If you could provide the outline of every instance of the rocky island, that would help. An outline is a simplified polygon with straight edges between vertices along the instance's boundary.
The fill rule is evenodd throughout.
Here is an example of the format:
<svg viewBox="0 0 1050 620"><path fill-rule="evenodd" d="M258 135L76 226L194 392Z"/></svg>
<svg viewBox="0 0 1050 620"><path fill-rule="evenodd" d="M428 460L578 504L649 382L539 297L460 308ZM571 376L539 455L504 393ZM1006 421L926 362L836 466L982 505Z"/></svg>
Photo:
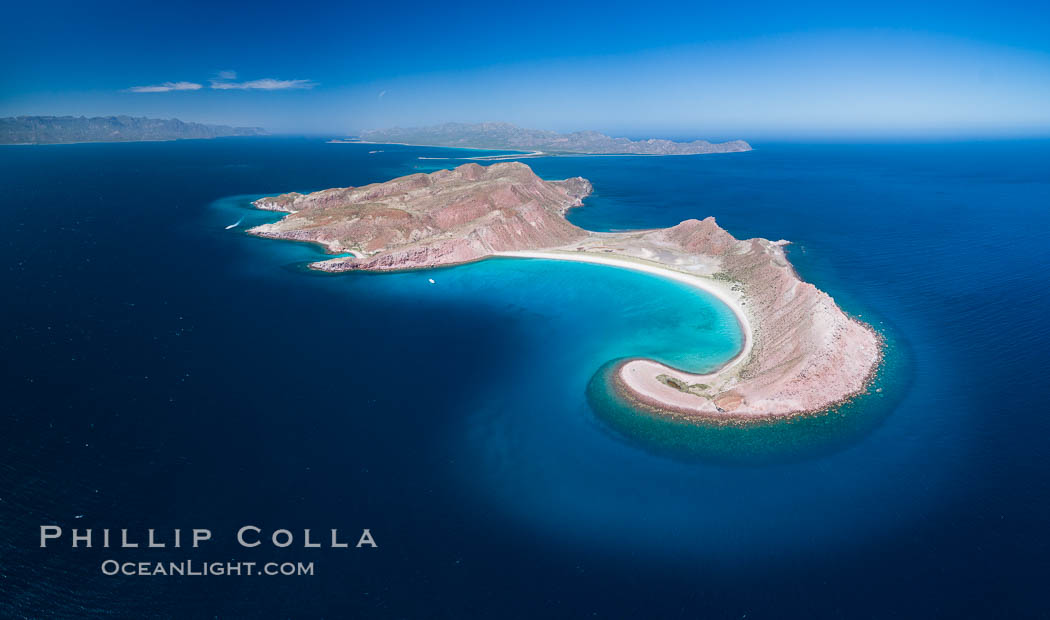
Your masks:
<svg viewBox="0 0 1050 620"><path fill-rule="evenodd" d="M334 272L355 270L388 271L451 265L498 256L546 258L596 263L637 270L683 282L711 293L734 310L745 342L737 355L717 371L702 375L684 372L653 360L637 358L620 362L612 375L613 388L626 400L657 414L694 422L736 424L821 412L865 391L881 359L881 340L870 327L846 315L827 294L800 279L786 257L783 242L760 239L737 240L710 218L685 221L671 228L612 233L593 233L570 224L564 216L591 192L591 183L580 177L559 181L543 181L525 164L514 162L482 166L475 164L358 187L330 189L309 194L291 193L254 201L255 207L288 213L283 219L249 230L258 236L318 243L341 256L314 263L311 268Z"/></svg>
<svg viewBox="0 0 1050 620"><path fill-rule="evenodd" d="M697 140L689 142L676 142L662 139L632 140L625 138L613 138L595 131L581 131L565 134L542 130L526 129L507 123L488 122L484 123L448 123L429 127L381 129L362 132L361 139L368 142L483 149L514 150L549 153L613 155L685 155L750 151L752 146L742 140L719 143Z"/></svg>

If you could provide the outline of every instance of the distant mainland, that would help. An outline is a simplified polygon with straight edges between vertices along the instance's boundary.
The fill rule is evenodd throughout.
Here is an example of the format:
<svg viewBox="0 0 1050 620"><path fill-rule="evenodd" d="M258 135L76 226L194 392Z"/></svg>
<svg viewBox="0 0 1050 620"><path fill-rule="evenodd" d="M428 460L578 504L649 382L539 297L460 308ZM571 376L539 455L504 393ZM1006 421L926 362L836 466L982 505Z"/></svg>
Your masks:
<svg viewBox="0 0 1050 620"><path fill-rule="evenodd" d="M0 144L53 144L91 142L164 141L186 139L204 139L221 137L266 135L266 131L257 127L235 127L187 122L176 119L155 119L143 117L117 116L94 117L52 116L19 116L0 118Z"/></svg>
<svg viewBox="0 0 1050 620"><path fill-rule="evenodd" d="M556 154L645 155L684 155L751 151L751 146L743 140L715 143L702 140L679 142L661 139L632 140L622 137L616 138L594 131L581 131L565 134L551 131L521 128L509 123L487 122L483 123L448 123L427 127L379 129L360 132L360 140L336 140L332 142L361 142L483 149L518 150Z"/></svg>

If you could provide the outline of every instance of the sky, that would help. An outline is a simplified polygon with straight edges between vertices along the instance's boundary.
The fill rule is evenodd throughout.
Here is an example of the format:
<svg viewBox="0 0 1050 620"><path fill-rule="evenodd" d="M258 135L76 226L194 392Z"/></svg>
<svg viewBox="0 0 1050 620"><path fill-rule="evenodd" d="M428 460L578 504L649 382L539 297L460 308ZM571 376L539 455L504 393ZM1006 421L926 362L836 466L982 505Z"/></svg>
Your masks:
<svg viewBox="0 0 1050 620"><path fill-rule="evenodd" d="M741 2L472 2L170 2L9 3L0 22L0 115L135 115L258 127L281 133L352 134L364 129L448 122L506 121L524 126L561 131L590 129L635 137L756 138L782 136L922 136L1050 135L1050 3L1030 2Z"/></svg>

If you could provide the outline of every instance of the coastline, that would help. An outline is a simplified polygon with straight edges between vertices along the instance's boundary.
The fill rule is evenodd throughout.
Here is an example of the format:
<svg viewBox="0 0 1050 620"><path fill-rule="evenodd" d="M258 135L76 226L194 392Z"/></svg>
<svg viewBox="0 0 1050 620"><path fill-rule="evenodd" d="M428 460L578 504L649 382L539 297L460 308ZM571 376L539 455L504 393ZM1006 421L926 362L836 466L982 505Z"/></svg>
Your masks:
<svg viewBox="0 0 1050 620"><path fill-rule="evenodd" d="M641 272L682 283L712 295L731 310L741 331L743 342L739 351L723 364L707 373L690 373L648 358L632 357L617 362L610 375L611 379L609 387L623 400L656 416L694 423L705 423L719 425L746 425L820 414L850 401L865 391L875 378L882 363L882 337L870 326L852 317L849 318L871 332L880 342L878 358L859 390L823 407L788 413L748 414L717 410L707 413L685 408L679 409L664 396L649 393L645 384L653 385L656 376L669 372L680 378L687 378L695 383L710 380L745 362L753 352L754 335L749 318L739 299L716 280L687 273L657 263L628 260L582 252L554 251L516 251L495 253L495 257L558 260L602 265ZM629 365L647 370L631 381Z"/></svg>
<svg viewBox="0 0 1050 620"><path fill-rule="evenodd" d="M579 151L525 151L512 147L497 148L493 147L460 146L388 142L379 142L360 140L331 139L325 142L329 144L367 144L378 145L411 146L430 148L442 148L468 150L497 151L503 150L512 151L521 151L521 155L494 156L451 158L434 158L422 157L418 159L455 159L485 161L499 161L526 158L549 157L680 157L750 152L755 148L737 151L716 151L692 153L603 153Z"/></svg>
<svg viewBox="0 0 1050 620"><path fill-rule="evenodd" d="M621 400L643 413L657 418L699 426L728 427L749 427L797 419L818 417L832 412L852 402L869 391L870 387L877 382L885 360L885 337L869 325L859 322L879 342L877 357L869 372L858 389L826 404L814 408L783 413L740 413L729 411L701 412L678 408L662 399L642 394L628 387L621 378L625 365L634 362L658 363L644 358L630 358L617 362L612 370L607 387Z"/></svg>
<svg viewBox="0 0 1050 620"><path fill-rule="evenodd" d="M93 140L73 141L51 142L30 142L8 143L0 143L0 146L47 146L64 145L87 144L111 144L134 143L148 143L173 142L183 140L213 140L218 138L233 137L255 137L253 136L217 136L213 137L162 138L142 139L116 140Z"/></svg>
<svg viewBox="0 0 1050 620"><path fill-rule="evenodd" d="M495 257L547 259L596 264L633 270L680 282L712 295L732 311L742 334L743 342L739 351L729 360L712 372L704 375L685 373L696 377L707 376L730 369L740 364L752 354L754 338L750 321L743 307L735 296L714 280L676 270L666 266L651 262L634 261L621 258L615 258L583 252L549 251L515 251L494 253Z"/></svg>
<svg viewBox="0 0 1050 620"><path fill-rule="evenodd" d="M785 240L736 239L711 218L686 220L671 228L605 233L587 231L569 223L564 215L592 191L589 182L579 177L558 181L543 181L521 162L480 166L474 163L426 174L418 173L358 188L336 188L306 195L294 193L254 201L254 207L289 213L283 220L249 229L249 233L264 237L320 243L331 252L347 252L350 247L361 252L311 263L309 268L329 272L361 271L378 272L424 269L473 262L493 257L565 260L629 269L676 281L714 296L732 311L743 339L738 353L717 368L702 374L687 372L648 358L632 358L618 362L610 380L614 392L626 401L667 418L697 423L738 424L788 418L828 411L868 390L882 360L882 345L878 332L842 311L830 296L801 279L784 252Z"/></svg>

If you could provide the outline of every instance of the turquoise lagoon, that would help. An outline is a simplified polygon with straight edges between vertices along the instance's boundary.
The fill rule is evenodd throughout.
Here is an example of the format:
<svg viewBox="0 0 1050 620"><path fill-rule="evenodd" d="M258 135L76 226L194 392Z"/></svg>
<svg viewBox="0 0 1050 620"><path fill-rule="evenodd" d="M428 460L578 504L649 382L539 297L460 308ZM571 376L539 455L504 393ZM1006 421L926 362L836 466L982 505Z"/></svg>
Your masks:
<svg viewBox="0 0 1050 620"><path fill-rule="evenodd" d="M251 196L364 184L460 162L450 149L332 144L316 138L273 138L0 148L9 235L0 247L3 320L4 467L0 469L0 615L113 616L547 617L557 610L575 617L893 617L1032 616L1043 585L1047 416L1040 395L1050 349L1045 231L1050 225L1050 143L1043 141L919 144L759 144L754 152L706 157L533 158L526 161L545 179L586 176L597 190L569 219L595 231L660 227L711 214L736 237L784 238L797 271L888 338L882 389L830 415L772 427L720 431L665 423L616 406L603 388L601 372L613 360L638 354L696 370L719 365L739 348L739 333L726 307L684 285L617 268L536 260L493 260L447 269L394 274L322 274L304 267L323 256L317 247L245 236L244 228L279 215L245 208ZM73 527L210 528L217 533L208 558L246 558L229 533L249 522L268 528L372 528L381 549L368 555L316 549L317 575L297 581L214 579L191 585L176 579L115 579L99 574L100 551L38 548L34 538L42 521ZM151 560L183 560L186 550L153 550ZM302 548L273 557L301 562Z"/></svg>
<svg viewBox="0 0 1050 620"><path fill-rule="evenodd" d="M495 389L478 385L478 398L488 402L509 400L547 411L581 409L591 412L605 429L654 454L672 459L748 464L803 458L844 445L873 428L893 407L895 398L908 380L907 358L889 338L882 371L866 392L853 401L822 414L739 427L684 422L655 415L623 400L611 387L610 376L615 363L630 357L650 358L690 372L705 373L721 367L742 349L741 328L729 308L712 295L683 283L618 267L544 259L493 258L466 265L399 273L320 274L309 269L309 263L332 256L316 245L262 239L292 269L319 277L361 281L374 290L367 295L383 294L398 303L466 304L527 315L543 326L504 361L507 373ZM282 214L254 209L250 203L263 195L228 196L215 202L213 208L231 221L243 221L239 231L281 218ZM517 360L534 355L540 356L530 366L521 366ZM546 419L538 424L570 424L569 420ZM550 404L533 404L540 398L552 398ZM524 418L535 421L538 417L531 413ZM465 348L485 345L471 342ZM885 325L879 331L886 338Z"/></svg>

